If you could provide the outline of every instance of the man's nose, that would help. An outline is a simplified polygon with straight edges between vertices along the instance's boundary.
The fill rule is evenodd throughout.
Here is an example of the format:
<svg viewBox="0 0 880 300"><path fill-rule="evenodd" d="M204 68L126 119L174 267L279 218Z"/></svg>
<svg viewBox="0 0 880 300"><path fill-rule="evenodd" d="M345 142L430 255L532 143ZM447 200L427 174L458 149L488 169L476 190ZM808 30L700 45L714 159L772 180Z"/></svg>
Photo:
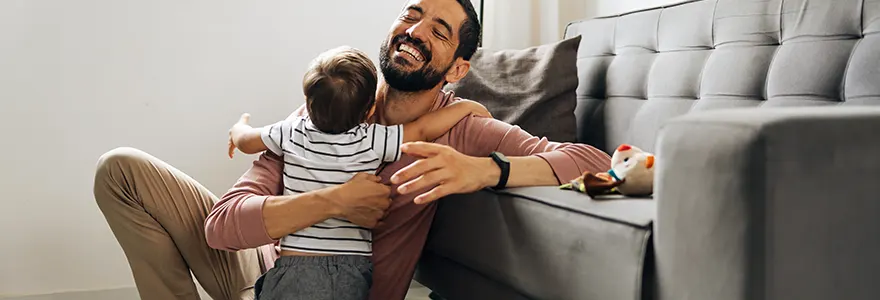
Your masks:
<svg viewBox="0 0 880 300"><path fill-rule="evenodd" d="M420 21L412 26L406 30L406 33L412 38L418 40L422 42L426 41L426 30L429 30L424 22L425 21Z"/></svg>

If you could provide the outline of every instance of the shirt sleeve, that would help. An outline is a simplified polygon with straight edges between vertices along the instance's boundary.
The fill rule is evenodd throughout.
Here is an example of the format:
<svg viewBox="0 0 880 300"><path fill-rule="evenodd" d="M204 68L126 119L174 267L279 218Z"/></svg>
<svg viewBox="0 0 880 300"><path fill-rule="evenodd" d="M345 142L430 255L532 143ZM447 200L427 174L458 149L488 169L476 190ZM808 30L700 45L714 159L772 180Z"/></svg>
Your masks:
<svg viewBox="0 0 880 300"><path fill-rule="evenodd" d="M471 116L463 120L451 130L449 144L463 154L483 157L487 156L493 151L498 151L507 156L538 156L548 162L560 183L567 182L581 175L587 171L595 173L607 171L610 166L610 156L602 150L586 144L553 142L544 137L536 137L517 126L508 124L495 119Z"/></svg>
<svg viewBox="0 0 880 300"><path fill-rule="evenodd" d="M280 156L266 152L261 155L246 172L238 180L231 189L227 191L213 207L206 219L205 224L206 241L211 248L233 251L256 247L275 242L269 236L263 223L262 208L268 196L280 195L282 188L282 181L281 174L283 164Z"/></svg>
<svg viewBox="0 0 880 300"><path fill-rule="evenodd" d="M261 128L261 137L263 142L269 151L276 155L281 156L284 154L284 142L292 138L292 135L296 134L295 128L299 122L300 118L293 118L291 119L283 120L273 124Z"/></svg>
<svg viewBox="0 0 880 300"><path fill-rule="evenodd" d="M268 197L280 195L283 189L282 176L283 161L280 156L265 151L225 194L221 196L219 201L215 203L205 221L205 232L207 244L212 248L233 251L263 246L276 242L267 233L263 219L263 206ZM301 105L287 120L294 120L301 116L306 115L305 107Z"/></svg>
<svg viewBox="0 0 880 300"><path fill-rule="evenodd" d="M400 147L403 140L403 125L396 125L388 126L377 124L371 124L368 128L367 133L373 150L380 159L384 162L396 162L401 156Z"/></svg>

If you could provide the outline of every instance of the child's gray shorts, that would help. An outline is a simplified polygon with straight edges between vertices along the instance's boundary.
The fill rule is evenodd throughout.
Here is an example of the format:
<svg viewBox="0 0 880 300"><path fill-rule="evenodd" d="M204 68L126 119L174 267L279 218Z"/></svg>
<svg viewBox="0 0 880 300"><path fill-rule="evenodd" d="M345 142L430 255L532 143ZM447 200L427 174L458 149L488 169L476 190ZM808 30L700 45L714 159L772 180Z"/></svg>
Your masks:
<svg viewBox="0 0 880 300"><path fill-rule="evenodd" d="M339 256L282 256L275 261L275 265L259 278L255 284L255 292L256 300L366 300L372 283L372 264L368 256L341 255Z"/></svg>

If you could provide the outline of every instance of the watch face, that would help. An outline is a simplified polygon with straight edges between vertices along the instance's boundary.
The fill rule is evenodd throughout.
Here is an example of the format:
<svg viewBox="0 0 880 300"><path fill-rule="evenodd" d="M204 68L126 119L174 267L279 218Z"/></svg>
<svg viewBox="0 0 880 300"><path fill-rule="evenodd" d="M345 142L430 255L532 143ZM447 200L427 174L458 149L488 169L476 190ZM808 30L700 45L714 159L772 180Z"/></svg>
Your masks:
<svg viewBox="0 0 880 300"><path fill-rule="evenodd" d="M499 152L494 152L494 155L499 159L505 162L509 162L509 161L506 157L506 156Z"/></svg>

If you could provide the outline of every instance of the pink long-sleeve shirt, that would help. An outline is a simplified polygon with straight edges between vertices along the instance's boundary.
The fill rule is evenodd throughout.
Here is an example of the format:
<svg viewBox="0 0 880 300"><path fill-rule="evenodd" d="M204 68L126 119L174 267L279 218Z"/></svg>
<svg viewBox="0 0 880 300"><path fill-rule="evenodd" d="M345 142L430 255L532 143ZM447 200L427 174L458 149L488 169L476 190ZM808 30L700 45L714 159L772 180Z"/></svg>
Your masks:
<svg viewBox="0 0 880 300"><path fill-rule="evenodd" d="M282 171L283 163L280 157L267 152L261 155L231 189L214 206L206 221L206 235L208 244L214 248L232 251L250 248L258 248L264 253L264 263L268 270L278 256L274 246L277 241L270 238L263 223L262 208L268 196L280 195L282 191ZM463 120L435 142L447 145L466 155L486 158L492 151L498 151L508 156L523 156L534 155L542 158L549 163L559 182L567 182L586 171L597 172L606 171L610 164L609 155L594 147L580 144L551 142L544 138L535 137L517 127L491 118L470 117ZM412 202L415 197L428 189L403 195L392 192L392 203L382 224L373 230L373 251L374 275L371 300L404 299L428 234L436 209L436 204L419 205ZM389 179L398 170L416 161L414 158L404 155L400 160L387 166L379 175L385 184L390 184ZM432 110L436 110L458 100L452 92L440 92Z"/></svg>

